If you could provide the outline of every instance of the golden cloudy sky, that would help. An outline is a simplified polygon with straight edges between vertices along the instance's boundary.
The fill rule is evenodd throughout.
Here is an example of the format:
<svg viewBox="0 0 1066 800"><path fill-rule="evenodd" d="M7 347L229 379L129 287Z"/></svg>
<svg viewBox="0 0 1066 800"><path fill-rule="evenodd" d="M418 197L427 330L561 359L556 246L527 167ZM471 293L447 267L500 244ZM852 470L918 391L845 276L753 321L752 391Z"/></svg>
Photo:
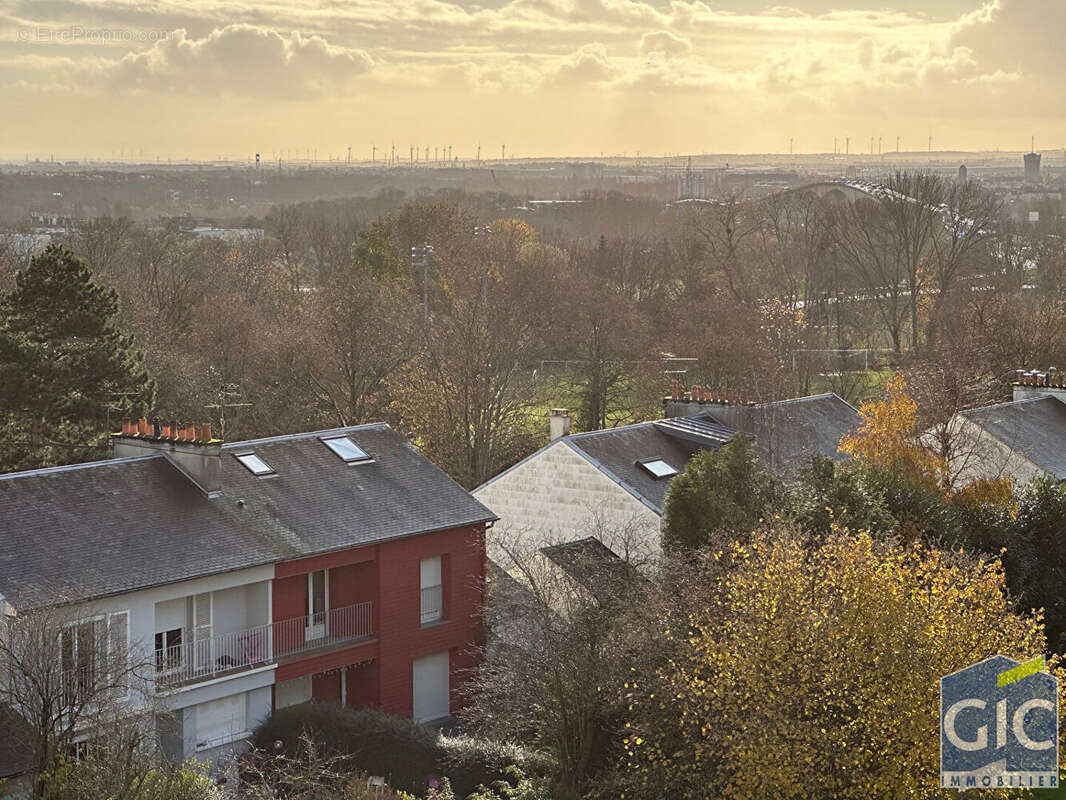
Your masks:
<svg viewBox="0 0 1066 800"><path fill-rule="evenodd" d="M370 146L453 145L455 155L471 156L480 141L486 154L498 154L501 141L520 156L684 152L783 152L793 136L797 152L831 151L833 136L852 137L854 151L868 149L871 135L922 150L931 134L936 148L1023 148L1035 134L1039 148L1066 145L1066 0L784 0L781 5L749 0L322 0L0 0L0 157L55 153L64 158L113 154L210 158L318 150L319 159L353 148L353 157L369 157Z"/></svg>

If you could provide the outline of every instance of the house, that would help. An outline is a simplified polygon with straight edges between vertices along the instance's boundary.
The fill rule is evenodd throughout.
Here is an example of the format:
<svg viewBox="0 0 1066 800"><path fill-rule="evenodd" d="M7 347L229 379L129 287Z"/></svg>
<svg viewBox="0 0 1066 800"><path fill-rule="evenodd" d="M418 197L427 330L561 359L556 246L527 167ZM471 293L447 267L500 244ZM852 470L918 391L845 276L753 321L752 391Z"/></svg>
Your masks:
<svg viewBox="0 0 1066 800"><path fill-rule="evenodd" d="M496 517L384 423L228 443L212 438L209 426L150 423L126 421L113 439L115 459L0 476L0 592L15 614L61 601L71 606L79 627L88 624L150 666L151 676L143 690L130 693L130 709L153 707L160 744L171 759L213 758L236 749L270 710L310 700L375 707L424 722L447 718L458 703L462 671L474 663L483 593L485 529ZM88 646L72 634L71 660L80 664L92 658L72 651Z"/></svg>
<svg viewBox="0 0 1066 800"><path fill-rule="evenodd" d="M949 460L949 468L958 481L965 483L980 478L1011 477L1017 485L1023 485L1038 476L1050 476L1058 481L1066 480L1066 384L1055 373L1023 372L1012 386L1012 401L959 412L952 421L951 434L953 445Z"/></svg>
<svg viewBox="0 0 1066 800"><path fill-rule="evenodd" d="M769 403L742 403L706 392L697 387L685 393L678 388L664 400L666 416L660 420L571 435L565 410L554 410L552 420L553 437L549 444L474 490L473 495L501 518L488 539L489 557L505 563L537 549L594 536L622 559L636 563L654 559L661 551L660 532L665 500L671 477L683 472L690 457L701 450L716 450L737 435L751 436L769 469L786 476L802 466L817 452L829 458L841 458L838 448L841 437L859 426L858 412L834 393Z"/></svg>

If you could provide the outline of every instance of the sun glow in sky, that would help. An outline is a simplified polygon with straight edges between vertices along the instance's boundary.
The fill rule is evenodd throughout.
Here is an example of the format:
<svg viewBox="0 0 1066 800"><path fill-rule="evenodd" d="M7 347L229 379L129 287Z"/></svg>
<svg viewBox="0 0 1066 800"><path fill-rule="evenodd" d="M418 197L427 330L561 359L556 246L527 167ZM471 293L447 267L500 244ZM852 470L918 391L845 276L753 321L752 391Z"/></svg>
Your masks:
<svg viewBox="0 0 1066 800"><path fill-rule="evenodd" d="M405 157L409 146L452 146L454 155L468 158L482 142L485 155L498 155L501 142L517 156L787 151L790 137L799 152L830 152L834 136L852 138L854 153L868 149L870 136L883 137L886 150L901 135L904 149L924 149L931 134L938 149L1022 149L1035 134L1039 149L1065 144L1066 2L1057 0L798 0L779 6L757 0L495 0L479 4L444 0L0 0L0 156L87 156L243 158L250 154L342 156L350 144L354 158L368 158L373 144L381 154L393 143Z"/></svg>

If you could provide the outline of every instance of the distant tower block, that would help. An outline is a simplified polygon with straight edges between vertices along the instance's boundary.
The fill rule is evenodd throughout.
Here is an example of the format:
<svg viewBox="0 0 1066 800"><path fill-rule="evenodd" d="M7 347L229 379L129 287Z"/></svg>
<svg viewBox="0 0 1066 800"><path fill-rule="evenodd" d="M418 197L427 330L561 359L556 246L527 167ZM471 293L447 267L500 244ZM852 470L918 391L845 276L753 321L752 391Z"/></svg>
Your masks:
<svg viewBox="0 0 1066 800"><path fill-rule="evenodd" d="M966 183L968 179L968 170L966 165L960 165L958 172L958 183Z"/></svg>
<svg viewBox="0 0 1066 800"><path fill-rule="evenodd" d="M1025 182L1031 184L1039 184L1041 179L1041 155L1037 153L1034 152L1024 155L1025 173Z"/></svg>

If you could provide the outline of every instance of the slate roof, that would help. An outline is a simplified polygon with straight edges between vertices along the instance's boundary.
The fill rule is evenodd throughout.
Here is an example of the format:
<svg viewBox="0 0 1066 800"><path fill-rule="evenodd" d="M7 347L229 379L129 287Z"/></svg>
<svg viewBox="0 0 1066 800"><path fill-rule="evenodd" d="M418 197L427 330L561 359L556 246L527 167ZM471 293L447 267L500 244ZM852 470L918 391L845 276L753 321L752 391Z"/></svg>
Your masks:
<svg viewBox="0 0 1066 800"><path fill-rule="evenodd" d="M621 558L596 537L588 537L580 540L547 546L540 549L541 554L568 574L574 577L583 577L591 566L601 566L605 564L622 564Z"/></svg>
<svg viewBox="0 0 1066 800"><path fill-rule="evenodd" d="M642 461L659 457L681 474L692 455L701 450L715 450L739 434L753 437L767 466L780 474L788 474L805 465L815 452L836 460L845 458L838 450L840 438L860 426L860 419L856 409L833 392L807 397L730 409L733 416L727 424L710 409L696 415L670 418L566 436L558 440L576 452L650 509L661 516L670 479L656 479L638 464ZM541 453L542 449L478 487L483 488ZM557 446L554 441L544 447Z"/></svg>
<svg viewBox="0 0 1066 800"><path fill-rule="evenodd" d="M764 463L770 470L779 474L789 474L806 465L816 453L835 460L842 460L845 456L838 450L841 437L859 428L860 418L856 409L833 392L819 395L760 404L740 409L737 427L752 436L759 450Z"/></svg>
<svg viewBox="0 0 1066 800"><path fill-rule="evenodd" d="M652 510L661 515L669 480L653 478L637 461L659 457L679 472L683 471L689 458L700 449L714 449L724 443L708 441L702 446L670 433L654 421L615 428L571 435L562 439L565 443Z"/></svg>
<svg viewBox="0 0 1066 800"><path fill-rule="evenodd" d="M222 494L209 499L162 454L5 475L0 475L0 595L21 606L67 597L89 599L290 559L493 520L495 516L386 424L369 425L225 444L222 450ZM319 440L326 435L349 435L374 461L347 465ZM234 453L252 450L277 472L259 479L235 459Z"/></svg>
<svg viewBox="0 0 1066 800"><path fill-rule="evenodd" d="M1066 404L1049 394L960 412L962 416L980 427L1005 445L1023 455L1036 466L1059 480L1066 480Z"/></svg>

